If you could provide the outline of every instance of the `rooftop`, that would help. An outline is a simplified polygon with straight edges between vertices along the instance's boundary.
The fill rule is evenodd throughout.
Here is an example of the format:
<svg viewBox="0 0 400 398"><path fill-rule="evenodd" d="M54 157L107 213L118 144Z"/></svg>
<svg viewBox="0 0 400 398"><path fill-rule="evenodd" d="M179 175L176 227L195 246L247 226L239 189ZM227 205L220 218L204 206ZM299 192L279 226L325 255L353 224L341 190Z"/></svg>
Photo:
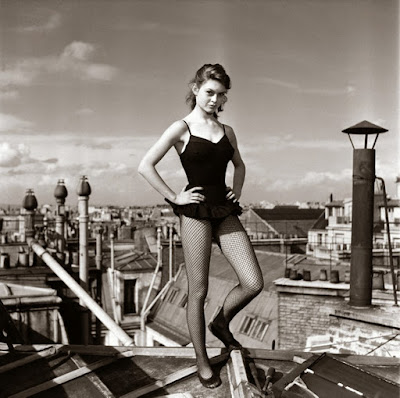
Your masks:
<svg viewBox="0 0 400 398"><path fill-rule="evenodd" d="M25 397L33 395L37 397L168 397L241 397L245 398L266 396L283 397L357 397L361 396L372 397L398 398L400 387L400 359L332 354L316 354L291 351L247 350L245 355L239 351L232 351L229 355L224 349L209 348L208 353L222 380L222 385L214 390L205 389L197 380L194 352L193 348L85 346L57 345L14 346L15 352L10 353L6 345L0 345L0 397Z"/></svg>

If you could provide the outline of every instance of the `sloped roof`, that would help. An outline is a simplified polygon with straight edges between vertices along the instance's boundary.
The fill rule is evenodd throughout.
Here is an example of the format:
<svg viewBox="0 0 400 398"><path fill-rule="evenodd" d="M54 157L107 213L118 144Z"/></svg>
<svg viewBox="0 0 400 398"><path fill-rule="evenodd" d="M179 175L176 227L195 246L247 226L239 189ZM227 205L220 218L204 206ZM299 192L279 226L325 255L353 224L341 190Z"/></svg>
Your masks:
<svg viewBox="0 0 400 398"><path fill-rule="evenodd" d="M272 209L265 209L253 208L252 210L257 214L263 219L268 222L274 221L297 220L316 220L324 211L324 209L302 209L294 207L276 207Z"/></svg>
<svg viewBox="0 0 400 398"><path fill-rule="evenodd" d="M325 213L321 213L320 217L318 218L310 229L311 230L325 230L328 225L328 221L325 217Z"/></svg>
<svg viewBox="0 0 400 398"><path fill-rule="evenodd" d="M336 200L325 204L326 207L343 207L344 205L344 201L342 200Z"/></svg>
<svg viewBox="0 0 400 398"><path fill-rule="evenodd" d="M45 288L12 283L6 282L0 282L0 298L19 297L56 296L57 292L51 288Z"/></svg>
<svg viewBox="0 0 400 398"><path fill-rule="evenodd" d="M273 281L278 278L284 276L284 267L285 255L280 253L275 253L256 250L256 254L264 279L264 291L274 287ZM212 254L210 264L210 277L214 277L235 282L237 281L237 277L232 267L226 259L219 248L215 245L212 250Z"/></svg>
<svg viewBox="0 0 400 398"><path fill-rule="evenodd" d="M157 259L150 253L142 252L130 250L119 251L117 256L115 256L114 261L114 265L116 270L125 271L150 271L154 270L157 264ZM111 261L109 257L104 260L104 266L109 267Z"/></svg>
<svg viewBox="0 0 400 398"><path fill-rule="evenodd" d="M286 237L293 236L300 238L307 238L309 229L310 230L315 223L315 219L311 219L307 220L290 220L269 221L268 224L275 230L280 234Z"/></svg>

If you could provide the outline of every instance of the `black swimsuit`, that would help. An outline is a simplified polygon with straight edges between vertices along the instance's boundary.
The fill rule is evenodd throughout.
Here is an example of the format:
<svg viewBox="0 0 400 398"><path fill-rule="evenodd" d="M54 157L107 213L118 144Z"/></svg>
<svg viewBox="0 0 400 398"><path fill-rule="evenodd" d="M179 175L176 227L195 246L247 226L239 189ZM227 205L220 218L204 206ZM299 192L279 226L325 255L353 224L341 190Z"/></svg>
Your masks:
<svg viewBox="0 0 400 398"><path fill-rule="evenodd" d="M182 214L188 217L199 219L209 219L211 220L224 218L231 214L238 215L242 214L242 209L238 202L234 202L226 198L227 190L226 192L225 176L228 162L232 159L234 153L234 149L225 133L225 127L223 124L224 135L216 144L208 140L191 134L188 124L183 120L187 126L190 136L189 141L184 151L180 154L180 159L188 179L189 184L186 186L185 191L197 186L204 187L200 192L205 196L205 202L193 203L185 205L177 205L167 199L164 199L173 207L174 213L178 216Z"/></svg>

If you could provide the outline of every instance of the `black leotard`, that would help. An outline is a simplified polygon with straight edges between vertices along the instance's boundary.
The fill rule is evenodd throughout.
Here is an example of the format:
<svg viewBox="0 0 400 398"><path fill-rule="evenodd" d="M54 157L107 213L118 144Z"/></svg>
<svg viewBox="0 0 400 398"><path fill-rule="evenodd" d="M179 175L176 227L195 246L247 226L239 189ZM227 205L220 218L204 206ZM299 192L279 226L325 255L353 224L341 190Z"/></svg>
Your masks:
<svg viewBox="0 0 400 398"><path fill-rule="evenodd" d="M226 199L227 190L226 192L225 176L228 162L233 158L234 150L225 132L225 127L223 124L224 135L216 144L206 139L192 135L188 124L183 120L187 126L190 135L188 144L180 156L181 162L187 176L189 183L185 190L198 186L204 187L201 193L206 197L204 202L182 205L177 205L166 199L166 200L173 208L175 215L183 214L186 216L199 219L219 219L224 218L231 214L240 215L242 210L238 202L234 202Z"/></svg>

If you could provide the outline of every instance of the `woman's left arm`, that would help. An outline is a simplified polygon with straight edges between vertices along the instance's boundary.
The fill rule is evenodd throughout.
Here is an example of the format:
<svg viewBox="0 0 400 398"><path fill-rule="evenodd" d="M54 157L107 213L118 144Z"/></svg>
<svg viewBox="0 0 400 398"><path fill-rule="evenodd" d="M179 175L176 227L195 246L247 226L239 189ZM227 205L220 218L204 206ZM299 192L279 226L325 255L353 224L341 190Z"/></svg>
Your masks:
<svg viewBox="0 0 400 398"><path fill-rule="evenodd" d="M231 192L228 192L227 198L230 199L235 198L233 199L239 200L241 196L243 184L244 184L246 170L245 165L242 159L238 148L237 141L235 134L232 128L228 126L224 126L226 127L226 134L229 140L235 151L232 158L232 162L234 166L233 186ZM235 196L229 196L233 194Z"/></svg>

